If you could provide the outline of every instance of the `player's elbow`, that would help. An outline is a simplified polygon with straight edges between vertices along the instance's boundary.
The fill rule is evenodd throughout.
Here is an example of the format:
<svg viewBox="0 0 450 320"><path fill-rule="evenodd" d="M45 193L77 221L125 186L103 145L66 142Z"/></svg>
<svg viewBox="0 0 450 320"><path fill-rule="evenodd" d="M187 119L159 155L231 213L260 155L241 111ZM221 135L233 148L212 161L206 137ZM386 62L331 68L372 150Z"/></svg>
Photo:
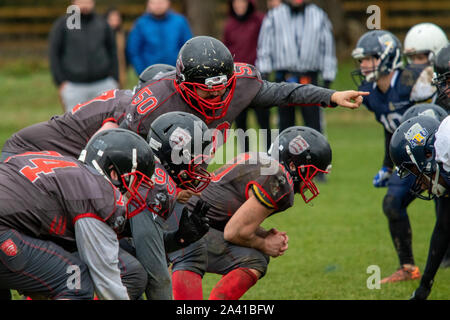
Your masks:
<svg viewBox="0 0 450 320"><path fill-rule="evenodd" d="M235 228L234 228L228 224L227 224L224 229L224 239L229 242L232 242L237 238L238 234L238 230Z"/></svg>
<svg viewBox="0 0 450 320"><path fill-rule="evenodd" d="M224 230L224 238L226 241L241 245L247 244L247 243L252 241L254 236L255 235L244 227L240 226L229 226L227 224Z"/></svg>

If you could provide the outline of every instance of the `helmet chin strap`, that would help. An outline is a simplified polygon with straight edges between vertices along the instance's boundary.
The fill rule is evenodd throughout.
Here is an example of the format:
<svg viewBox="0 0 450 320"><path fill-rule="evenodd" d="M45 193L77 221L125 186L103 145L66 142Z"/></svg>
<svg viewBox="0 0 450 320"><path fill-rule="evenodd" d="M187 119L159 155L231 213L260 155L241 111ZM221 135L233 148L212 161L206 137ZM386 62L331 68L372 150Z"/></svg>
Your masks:
<svg viewBox="0 0 450 320"><path fill-rule="evenodd" d="M446 188L440 184L438 182L440 175L440 169L438 164L436 162L436 171L434 179L431 181L432 185L432 193L439 197L440 196L441 196L446 192Z"/></svg>

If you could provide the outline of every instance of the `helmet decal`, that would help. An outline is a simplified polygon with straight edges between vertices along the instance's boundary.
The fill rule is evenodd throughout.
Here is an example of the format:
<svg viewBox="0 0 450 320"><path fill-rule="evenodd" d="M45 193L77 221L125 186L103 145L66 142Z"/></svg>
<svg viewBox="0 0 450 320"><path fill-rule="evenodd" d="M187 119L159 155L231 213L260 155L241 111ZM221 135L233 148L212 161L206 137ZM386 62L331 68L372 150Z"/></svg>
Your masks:
<svg viewBox="0 0 450 320"><path fill-rule="evenodd" d="M405 137L408 141L412 148L414 148L418 146L424 146L425 144L426 139L429 135L428 131L424 128L418 123L416 123L406 132L404 133Z"/></svg>
<svg viewBox="0 0 450 320"><path fill-rule="evenodd" d="M302 153L310 147L310 146L306 140L300 135L299 135L293 139L289 142L289 149L290 153L295 154L293 155L298 155Z"/></svg>

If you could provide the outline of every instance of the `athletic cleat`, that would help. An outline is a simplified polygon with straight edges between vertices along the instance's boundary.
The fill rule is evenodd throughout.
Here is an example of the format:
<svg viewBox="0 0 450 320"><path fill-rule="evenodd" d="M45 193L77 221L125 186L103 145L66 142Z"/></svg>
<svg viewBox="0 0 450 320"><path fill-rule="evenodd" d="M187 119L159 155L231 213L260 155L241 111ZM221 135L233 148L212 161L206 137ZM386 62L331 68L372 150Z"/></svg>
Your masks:
<svg viewBox="0 0 450 320"><path fill-rule="evenodd" d="M414 280L419 279L421 276L420 272L418 267L413 265L403 265L403 266L390 276L385 278L380 281L381 284L388 283L392 283L401 281Z"/></svg>

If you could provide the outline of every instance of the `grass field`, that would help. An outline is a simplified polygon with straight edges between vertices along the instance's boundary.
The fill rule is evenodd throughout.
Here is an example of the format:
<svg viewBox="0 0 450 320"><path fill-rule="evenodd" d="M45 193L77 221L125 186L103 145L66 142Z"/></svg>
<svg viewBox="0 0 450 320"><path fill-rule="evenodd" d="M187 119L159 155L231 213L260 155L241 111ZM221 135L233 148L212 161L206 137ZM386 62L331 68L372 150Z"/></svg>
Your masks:
<svg viewBox="0 0 450 320"><path fill-rule="evenodd" d="M366 269L373 264L379 266L382 277L389 275L398 268L398 261L388 231L387 221L382 212L381 205L386 189L376 189L371 185L372 178L381 165L383 154L383 142L382 129L369 112L362 107L358 110L326 110L327 134L333 150L333 168L327 183L319 184L320 195L311 206L304 204L300 196L296 196L295 206L266 220L262 226L269 228L274 227L289 233L289 249L284 256L271 260L267 275L244 295L242 299L281 300L337 300L390 300L407 299L418 285L418 281L385 285L378 289L368 289L366 283L369 276ZM0 65L0 111L3 119L0 128L0 147L13 132L33 123L46 120L62 111L57 95L45 62L21 62ZM413 248L417 265L424 271L430 238L435 219L433 202L417 200L410 205L409 212L413 233ZM442 269L438 272L430 299L448 299L450 295L450 270ZM353 64L345 63L340 68L334 89L349 89L354 88L348 73ZM219 276L208 273L204 279L204 295L206 299ZM133 86L137 78L130 70L129 88Z"/></svg>

